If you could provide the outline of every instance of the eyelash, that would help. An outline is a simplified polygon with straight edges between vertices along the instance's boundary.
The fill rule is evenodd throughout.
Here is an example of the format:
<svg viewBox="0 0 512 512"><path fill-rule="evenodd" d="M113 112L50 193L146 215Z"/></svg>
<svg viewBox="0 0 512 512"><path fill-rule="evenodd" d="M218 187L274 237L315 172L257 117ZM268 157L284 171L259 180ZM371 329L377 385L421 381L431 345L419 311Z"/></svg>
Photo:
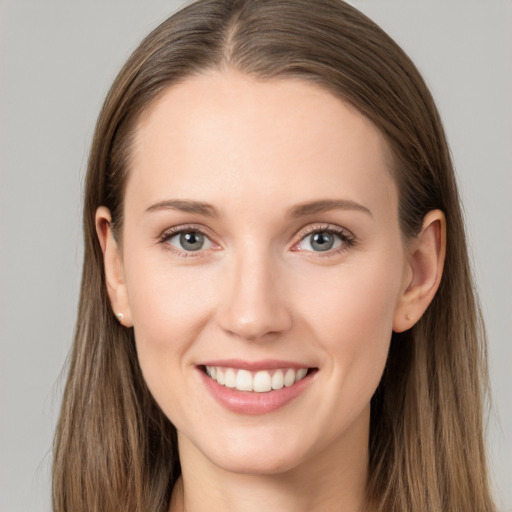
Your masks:
<svg viewBox="0 0 512 512"><path fill-rule="evenodd" d="M211 240L211 236L206 233L203 227L195 225L184 225L186 226L181 226L167 230L160 236L159 242L168 250L179 257L188 258L200 257L204 255L202 250L194 251L188 251L180 250L167 243L173 237L180 234L190 232L198 233Z"/></svg>
<svg viewBox="0 0 512 512"><path fill-rule="evenodd" d="M347 250L356 245L357 241L354 235L344 228L327 224L310 226L298 233L299 240L292 247L297 246L307 237L317 233L325 233L336 236L340 239L341 245L333 250L319 251L306 251L315 253L315 257L331 257ZM206 237L211 241L211 237L205 231L203 227L195 225L186 225L170 229L161 234L158 241L168 250L179 257L187 258L204 256L204 250L192 251L186 251L177 249L167 242L175 236L183 233L192 232L198 233ZM299 248L293 252L302 252Z"/></svg>
<svg viewBox="0 0 512 512"><path fill-rule="evenodd" d="M325 233L336 236L340 239L341 245L335 249L323 251L308 251L309 253L313 253L315 258L319 257L323 258L332 257L348 250L356 245L357 241L354 235L346 229L329 224L322 224L320 225L308 226L307 228L299 232L298 235L299 241L292 246L295 247L298 245L307 237L317 233ZM296 252L302 252L299 248Z"/></svg>

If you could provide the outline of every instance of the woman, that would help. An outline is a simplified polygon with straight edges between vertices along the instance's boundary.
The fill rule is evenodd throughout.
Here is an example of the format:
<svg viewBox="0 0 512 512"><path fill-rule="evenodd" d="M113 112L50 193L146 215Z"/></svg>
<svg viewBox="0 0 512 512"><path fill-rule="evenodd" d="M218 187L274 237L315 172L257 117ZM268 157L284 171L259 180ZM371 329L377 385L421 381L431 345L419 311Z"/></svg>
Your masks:
<svg viewBox="0 0 512 512"><path fill-rule="evenodd" d="M495 510L488 490L482 434L482 392L486 376L483 334L473 293L458 195L444 133L430 94L412 63L385 33L353 8L337 0L306 1L200 0L183 9L151 33L129 59L112 87L99 118L90 157L84 210L85 260L75 344L56 439L54 473L54 510L131 510L287 510L386 511Z"/></svg>

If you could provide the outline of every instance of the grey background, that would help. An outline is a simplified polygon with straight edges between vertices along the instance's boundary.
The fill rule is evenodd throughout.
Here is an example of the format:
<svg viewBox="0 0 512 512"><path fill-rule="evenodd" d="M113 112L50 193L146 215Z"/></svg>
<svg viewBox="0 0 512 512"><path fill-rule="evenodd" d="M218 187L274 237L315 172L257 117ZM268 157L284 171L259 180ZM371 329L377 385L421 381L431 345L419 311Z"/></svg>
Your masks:
<svg viewBox="0 0 512 512"><path fill-rule="evenodd" d="M81 264L81 189L93 126L104 97L115 74L141 38L183 2L157 0L0 0L0 512L50 511L49 476L51 442L64 382L58 378L70 347L76 310ZM465 206L476 277L488 329L491 375L494 398L488 433L492 474L501 510L512 511L512 412L510 396L512 356L512 149L512 1L508 0L352 0L354 4L388 31L414 60L428 81L442 114L455 161Z"/></svg>

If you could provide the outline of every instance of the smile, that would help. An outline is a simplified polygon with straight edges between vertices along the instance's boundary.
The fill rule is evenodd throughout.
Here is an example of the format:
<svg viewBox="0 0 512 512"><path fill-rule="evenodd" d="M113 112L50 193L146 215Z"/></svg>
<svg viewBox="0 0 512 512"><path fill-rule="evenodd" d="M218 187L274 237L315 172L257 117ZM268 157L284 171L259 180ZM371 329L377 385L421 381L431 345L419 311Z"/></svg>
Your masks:
<svg viewBox="0 0 512 512"><path fill-rule="evenodd" d="M240 391L263 393L281 389L284 387L289 387L303 379L308 374L308 369L304 368L296 369L292 368L288 368L268 370L262 370L254 372L243 369L213 366L205 366L205 371L208 376L222 386Z"/></svg>
<svg viewBox="0 0 512 512"><path fill-rule="evenodd" d="M283 361L264 361L253 363L232 360L228 363L227 361L206 363L197 367L198 374L209 394L224 408L234 413L248 415L257 415L269 413L280 409L303 394L317 378L318 368L310 368L292 363L287 363Z"/></svg>

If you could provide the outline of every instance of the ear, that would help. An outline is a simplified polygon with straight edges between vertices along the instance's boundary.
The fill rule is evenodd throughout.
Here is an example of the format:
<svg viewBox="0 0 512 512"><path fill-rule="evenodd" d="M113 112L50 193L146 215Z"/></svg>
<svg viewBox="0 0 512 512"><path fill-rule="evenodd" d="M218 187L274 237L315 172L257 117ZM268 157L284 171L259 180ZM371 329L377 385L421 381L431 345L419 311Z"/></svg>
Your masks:
<svg viewBox="0 0 512 512"><path fill-rule="evenodd" d="M397 304L392 329L396 332L402 332L412 327L424 313L438 289L443 271L446 249L446 221L444 213L440 210L432 210L425 217L421 231L412 241L408 250L408 270L402 293Z"/></svg>
<svg viewBox="0 0 512 512"><path fill-rule="evenodd" d="M121 252L113 235L111 225L111 215L109 210L105 206L100 206L96 212L95 221L97 234L103 254L105 275L107 290L112 308L120 323L126 327L133 327L132 318L124 276L124 269Z"/></svg>

